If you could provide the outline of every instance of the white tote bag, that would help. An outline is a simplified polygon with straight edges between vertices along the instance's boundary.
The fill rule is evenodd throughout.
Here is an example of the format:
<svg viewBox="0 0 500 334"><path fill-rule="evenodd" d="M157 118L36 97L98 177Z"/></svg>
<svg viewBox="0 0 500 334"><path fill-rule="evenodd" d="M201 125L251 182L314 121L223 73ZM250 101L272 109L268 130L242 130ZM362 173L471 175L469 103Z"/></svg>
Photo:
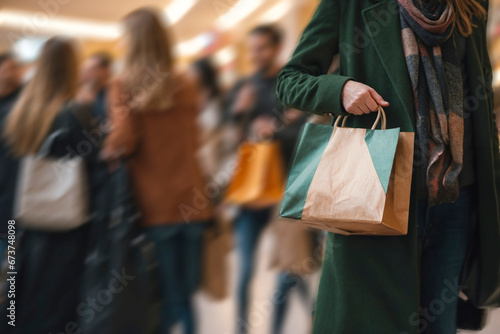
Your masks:
<svg viewBox="0 0 500 334"><path fill-rule="evenodd" d="M56 159L49 158L43 153L22 158L15 203L14 214L16 221L26 229L54 231L65 231L73 229L85 224L88 220L89 203L85 162L82 157L68 157ZM43 145L48 147L53 138L49 138ZM42 148L41 152L47 151Z"/></svg>

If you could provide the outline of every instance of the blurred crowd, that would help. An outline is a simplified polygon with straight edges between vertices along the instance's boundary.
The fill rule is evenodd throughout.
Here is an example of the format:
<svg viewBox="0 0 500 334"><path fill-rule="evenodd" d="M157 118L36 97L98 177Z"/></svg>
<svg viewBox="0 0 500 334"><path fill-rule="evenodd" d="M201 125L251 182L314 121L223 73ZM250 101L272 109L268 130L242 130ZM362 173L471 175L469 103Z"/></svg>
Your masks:
<svg viewBox="0 0 500 334"><path fill-rule="evenodd" d="M227 190L240 173L242 147L265 145L270 149L253 176L245 175L247 193L266 186L267 166L283 168L277 183L284 185L298 135L304 122L331 122L330 118L311 118L301 111L284 108L275 96L276 79L282 65L279 60L283 39L283 32L275 25L262 25L251 30L246 38L254 73L241 79L228 91L221 88L217 70L210 58L199 59L186 71L177 71L169 31L156 11L148 8L136 10L122 20L121 59L114 59L104 51L93 54L80 65L78 45L68 37L53 37L44 44L33 71L26 78L13 53L0 54L0 250L3 275L8 273L9 227L16 218L16 198L24 162L29 157L40 155L58 162L81 158L85 167L85 187L88 192L88 220L72 229L34 228L16 220L16 249L15 328L2 320L1 333L169 333L180 323L184 334L200 332L192 296L201 289L213 300L223 300L229 296L227 256L233 244L237 254L237 277L235 333L250 333L253 323L249 316L252 296L250 286L255 273L257 248L265 230L271 227L276 237L275 251L270 256L273 266L279 270L273 300L271 333L282 333L291 293L298 292L308 314L312 317L315 297L305 279L320 268L322 235L299 226L276 221L279 199L264 201L227 201ZM0 294L3 320L12 314L5 285ZM72 211L74 207L46 207L39 209L40 215L57 211ZM62 173L70 173L72 166L64 166ZM45 194L56 199L58 194ZM33 177L44 179L39 173Z"/></svg>

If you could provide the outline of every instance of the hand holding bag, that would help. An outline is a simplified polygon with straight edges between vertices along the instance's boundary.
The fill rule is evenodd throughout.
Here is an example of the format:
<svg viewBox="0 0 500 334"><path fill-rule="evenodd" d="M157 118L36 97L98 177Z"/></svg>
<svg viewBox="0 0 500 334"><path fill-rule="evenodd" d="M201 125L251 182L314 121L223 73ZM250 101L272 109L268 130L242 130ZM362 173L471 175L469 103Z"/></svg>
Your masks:
<svg viewBox="0 0 500 334"><path fill-rule="evenodd" d="M371 130L345 127L346 117L340 127L341 115L336 121L334 127L307 123L298 146L295 158L289 178L281 210L281 217L306 224L313 227L344 235L379 235L394 236L407 235L414 148L414 134L401 132L399 128L387 129L385 111L379 106L377 118ZM375 129L382 119L381 130Z"/></svg>

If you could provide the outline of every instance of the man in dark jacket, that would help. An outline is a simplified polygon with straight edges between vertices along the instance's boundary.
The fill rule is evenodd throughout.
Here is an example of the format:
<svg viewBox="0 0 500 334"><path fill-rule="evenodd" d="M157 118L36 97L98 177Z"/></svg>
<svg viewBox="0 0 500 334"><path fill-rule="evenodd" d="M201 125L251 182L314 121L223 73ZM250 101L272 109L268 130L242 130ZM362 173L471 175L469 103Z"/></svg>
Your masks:
<svg viewBox="0 0 500 334"><path fill-rule="evenodd" d="M232 120L241 131L241 140L259 141L272 139L280 142L284 159L287 166L291 159L295 142L301 127L307 118L295 110L286 110L275 94L277 80L277 76L281 69L281 65L279 61L283 37L281 31L273 25L262 25L253 29L248 36L249 57L255 70L254 74L238 82L229 94L228 105L226 112L226 118ZM238 290L238 306L237 333L246 333L251 331L252 324L248 320L249 307L250 303L249 288L253 273L256 249L262 233L271 219L274 206L262 208L248 207L243 205L235 224L235 231L240 264Z"/></svg>
<svg viewBox="0 0 500 334"><path fill-rule="evenodd" d="M4 252L7 247L7 243L8 221L13 219L13 209L14 195L17 177L18 161L11 156L2 138L0 136L0 255L0 266L4 259ZM3 129L7 117L19 95L21 88L19 65L13 56L8 53L0 54L0 129Z"/></svg>

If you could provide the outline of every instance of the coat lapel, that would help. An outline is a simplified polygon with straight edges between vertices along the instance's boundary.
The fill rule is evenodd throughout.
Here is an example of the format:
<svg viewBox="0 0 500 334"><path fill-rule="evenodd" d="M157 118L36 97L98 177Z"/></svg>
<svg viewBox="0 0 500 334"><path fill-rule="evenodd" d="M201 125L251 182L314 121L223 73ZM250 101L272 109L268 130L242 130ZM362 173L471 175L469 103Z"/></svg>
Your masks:
<svg viewBox="0 0 500 334"><path fill-rule="evenodd" d="M367 30L385 70L390 78L393 87L401 101L413 125L415 126L414 107L411 84L402 45L400 19L398 6L395 0L386 0L378 1L370 0L377 3L372 6L363 10L362 14Z"/></svg>

